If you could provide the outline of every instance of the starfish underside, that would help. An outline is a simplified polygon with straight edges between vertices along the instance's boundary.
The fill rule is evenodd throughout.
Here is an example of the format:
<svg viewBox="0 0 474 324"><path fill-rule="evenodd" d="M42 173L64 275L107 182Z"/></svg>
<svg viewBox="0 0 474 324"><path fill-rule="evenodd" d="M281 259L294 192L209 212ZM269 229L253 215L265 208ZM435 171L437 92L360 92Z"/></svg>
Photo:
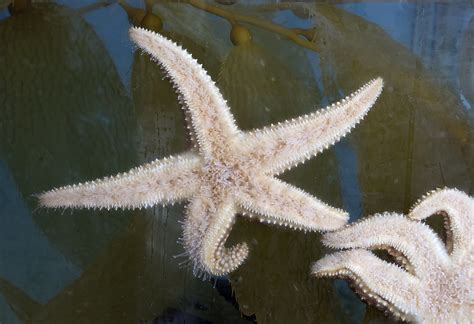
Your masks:
<svg viewBox="0 0 474 324"><path fill-rule="evenodd" d="M279 180L275 176L329 147L351 130L365 115L382 91L383 82L380 78L372 80L352 95L327 108L308 115L273 126L251 132L244 132L238 129L228 106L214 83L203 68L185 50L158 34L139 28L131 28L130 35L136 44L153 57L167 72L180 95L190 122L189 128L196 141L196 148L180 155L141 166L123 174L77 185L58 188L39 195L39 203L44 207L129 208L138 208L189 200L184 227L183 241L186 252L193 262L195 271L220 275L232 271L244 261L248 253L247 244L241 243L229 248L223 247L238 213L253 217L258 217L261 221L306 230L333 230L342 226L348 221L348 214L339 209L331 207L305 192Z"/></svg>
<svg viewBox="0 0 474 324"><path fill-rule="evenodd" d="M414 206L407 217L396 214L379 214L325 235L323 241L325 245L334 248L351 249L326 256L314 264L312 268L313 273L320 277L340 277L350 280L362 298L400 319L418 322L439 323L469 323L474 317L474 257L473 252L474 224L474 199L455 189L444 189L431 192ZM447 235L446 244L426 225L420 221L434 214L440 214L444 216ZM383 249L393 256L396 263L389 263L375 256L369 249Z"/></svg>

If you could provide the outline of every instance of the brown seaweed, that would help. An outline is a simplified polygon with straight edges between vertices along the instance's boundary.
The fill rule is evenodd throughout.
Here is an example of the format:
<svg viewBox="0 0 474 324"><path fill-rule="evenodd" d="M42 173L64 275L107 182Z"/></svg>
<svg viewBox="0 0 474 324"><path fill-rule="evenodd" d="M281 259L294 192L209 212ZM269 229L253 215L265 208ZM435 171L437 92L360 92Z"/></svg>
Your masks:
<svg viewBox="0 0 474 324"><path fill-rule="evenodd" d="M181 228L176 221L182 213L181 205L173 208L163 208L155 213L135 213L129 226L120 236L114 239L102 255L74 282L65 288L45 305L41 305L33 300L20 290L4 280L0 280L0 291L6 298L8 302L19 318L27 322L42 323L82 323L86 322L101 323L136 323L142 321L151 321L161 316L170 307L181 310L203 320L211 321L226 318L234 322L240 322L240 314L213 288L211 283L193 277L192 271L181 268L173 255L181 249L174 236L169 234L179 232Z"/></svg>
<svg viewBox="0 0 474 324"><path fill-rule="evenodd" d="M474 165L466 153L469 149L471 132L469 118L458 97L450 86L439 81L432 72L425 68L421 61L404 47L391 39L381 28L343 10L332 6L317 5L315 11L315 20L318 33L317 41L321 48L320 56L326 79L334 79L338 87L348 89L375 75L381 75L386 82L386 88L378 105L368 115L362 125L353 132L351 138L358 153L359 167L359 176L364 196L365 213L369 214L383 210L392 210L403 211L419 196L431 188L449 186L469 191L474 181L468 174ZM334 96L336 89L329 87L327 94Z"/></svg>
<svg viewBox="0 0 474 324"><path fill-rule="evenodd" d="M471 18L469 22L468 26L464 33L463 42L461 53L459 57L460 60L459 65L460 74L459 79L462 92L466 99L470 104L473 109L474 107L474 43L474 18Z"/></svg>
<svg viewBox="0 0 474 324"><path fill-rule="evenodd" d="M31 9L0 21L0 37L8 46L0 46L0 102L1 106L0 131L0 149L11 169L18 187L32 210L36 209L36 202L30 195L58 185L102 176L110 172L124 171L136 161L134 145L136 126L131 103L115 69L112 61L98 36L82 17L67 8L52 4L36 4ZM130 214L126 212L115 213L87 211L77 211L63 215L64 211L37 210L32 218L58 249L80 267L87 265L113 236L128 223Z"/></svg>

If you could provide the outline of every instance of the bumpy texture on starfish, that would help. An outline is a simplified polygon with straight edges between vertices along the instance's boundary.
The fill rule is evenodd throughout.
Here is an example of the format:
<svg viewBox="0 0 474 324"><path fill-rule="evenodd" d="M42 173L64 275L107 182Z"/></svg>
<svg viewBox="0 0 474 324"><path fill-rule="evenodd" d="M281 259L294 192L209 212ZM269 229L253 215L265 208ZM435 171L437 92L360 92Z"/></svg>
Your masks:
<svg viewBox="0 0 474 324"><path fill-rule="evenodd" d="M325 109L297 119L252 132L242 132L237 128L226 102L204 69L185 50L158 34L139 28L131 28L130 35L134 42L158 61L168 74L181 96L190 120L190 130L196 141L197 149L166 159L153 162L114 177L56 189L39 195L39 203L44 207L139 208L185 200L190 200L184 225L183 241L186 252L193 261L195 271L220 275L232 271L242 263L248 254L248 247L244 242L229 248L223 247L238 212L257 217L262 221L307 230L332 230L343 226L348 220L347 213L327 205L303 191L281 181L273 176L307 159L333 144L347 133L360 121L374 103L383 88L383 81L379 78L368 83L352 95Z"/></svg>
<svg viewBox="0 0 474 324"><path fill-rule="evenodd" d="M352 248L352 250L343 251L326 256L314 264L312 268L313 273L320 277L341 277L350 280L361 297L401 319L418 322L455 323L468 323L474 319L474 257L473 253L474 223L474 199L462 192L454 189L444 189L431 192L414 206L407 217L400 215L387 213L371 217L332 233L325 234L323 241L327 246L335 248ZM426 225L420 221L434 214L440 214L444 216L447 237L446 244ZM383 261L366 249L386 249L400 265Z"/></svg>

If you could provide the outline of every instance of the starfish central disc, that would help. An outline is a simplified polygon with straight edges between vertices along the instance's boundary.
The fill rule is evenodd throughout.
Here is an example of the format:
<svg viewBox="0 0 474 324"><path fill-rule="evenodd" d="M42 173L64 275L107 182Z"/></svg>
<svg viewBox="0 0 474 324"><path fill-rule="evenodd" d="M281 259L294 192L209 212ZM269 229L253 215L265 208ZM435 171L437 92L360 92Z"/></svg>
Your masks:
<svg viewBox="0 0 474 324"><path fill-rule="evenodd" d="M236 166L230 166L224 162L218 161L209 161L204 165L203 170L205 174L203 181L212 184L212 187L218 190L227 190L232 187L236 187L240 183L243 178L243 174L240 169Z"/></svg>
<svg viewBox="0 0 474 324"><path fill-rule="evenodd" d="M40 205L47 207L126 208L139 208L183 200L189 200L184 228L183 240L186 251L193 261L195 271L221 275L233 270L244 261L248 253L248 248L245 242L226 249L225 242L238 213L259 217L261 221L304 230L334 230L344 225L348 219L348 214L342 210L329 206L315 197L276 178L278 174L308 159L334 144L360 122L379 96L383 87L383 81L379 78L372 80L351 95L328 107L307 115L272 126L250 132L244 132L238 129L228 106L214 83L203 68L182 48L160 35L140 28L131 28L130 35L134 42L157 61L168 74L183 99L186 112L189 117L191 132L197 143L198 151L193 151L138 167L125 174L72 186L61 187L39 195Z"/></svg>

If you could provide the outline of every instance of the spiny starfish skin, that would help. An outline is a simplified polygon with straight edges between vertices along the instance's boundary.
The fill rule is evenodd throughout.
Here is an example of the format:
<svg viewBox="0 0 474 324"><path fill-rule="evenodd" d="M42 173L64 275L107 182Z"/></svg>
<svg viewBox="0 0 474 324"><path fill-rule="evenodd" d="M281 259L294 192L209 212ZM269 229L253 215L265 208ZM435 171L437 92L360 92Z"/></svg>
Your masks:
<svg viewBox="0 0 474 324"><path fill-rule="evenodd" d="M355 289L363 298L403 320L427 323L471 323L474 318L474 199L462 192L455 189L444 189L431 192L414 206L407 217L401 215L388 213L376 215L324 236L323 243L332 248L351 249L326 256L312 265L312 272L319 277L340 277L348 279L355 284ZM426 225L420 221L434 214L444 215L448 234L446 244ZM366 249L386 249L402 266L383 261Z"/></svg>
<svg viewBox="0 0 474 324"><path fill-rule="evenodd" d="M368 83L352 95L324 110L293 120L252 132L243 132L237 128L228 106L214 83L203 68L185 50L158 34L139 28L132 27L129 34L135 43L154 58L166 71L180 94L191 123L190 130L197 142L197 151L193 150L177 156L147 164L117 176L71 186L61 187L39 195L39 204L44 207L129 208L138 208L189 200L184 226L183 244L186 252L193 262L195 273L226 274L238 267L248 255L248 247L245 242L229 248L223 247L238 213L259 217L260 221L307 230L334 230L344 225L348 219L348 214L339 209L331 207L305 192L279 180L273 176L307 159L333 144L347 133L360 121L374 103L382 90L383 81L379 78Z"/></svg>

